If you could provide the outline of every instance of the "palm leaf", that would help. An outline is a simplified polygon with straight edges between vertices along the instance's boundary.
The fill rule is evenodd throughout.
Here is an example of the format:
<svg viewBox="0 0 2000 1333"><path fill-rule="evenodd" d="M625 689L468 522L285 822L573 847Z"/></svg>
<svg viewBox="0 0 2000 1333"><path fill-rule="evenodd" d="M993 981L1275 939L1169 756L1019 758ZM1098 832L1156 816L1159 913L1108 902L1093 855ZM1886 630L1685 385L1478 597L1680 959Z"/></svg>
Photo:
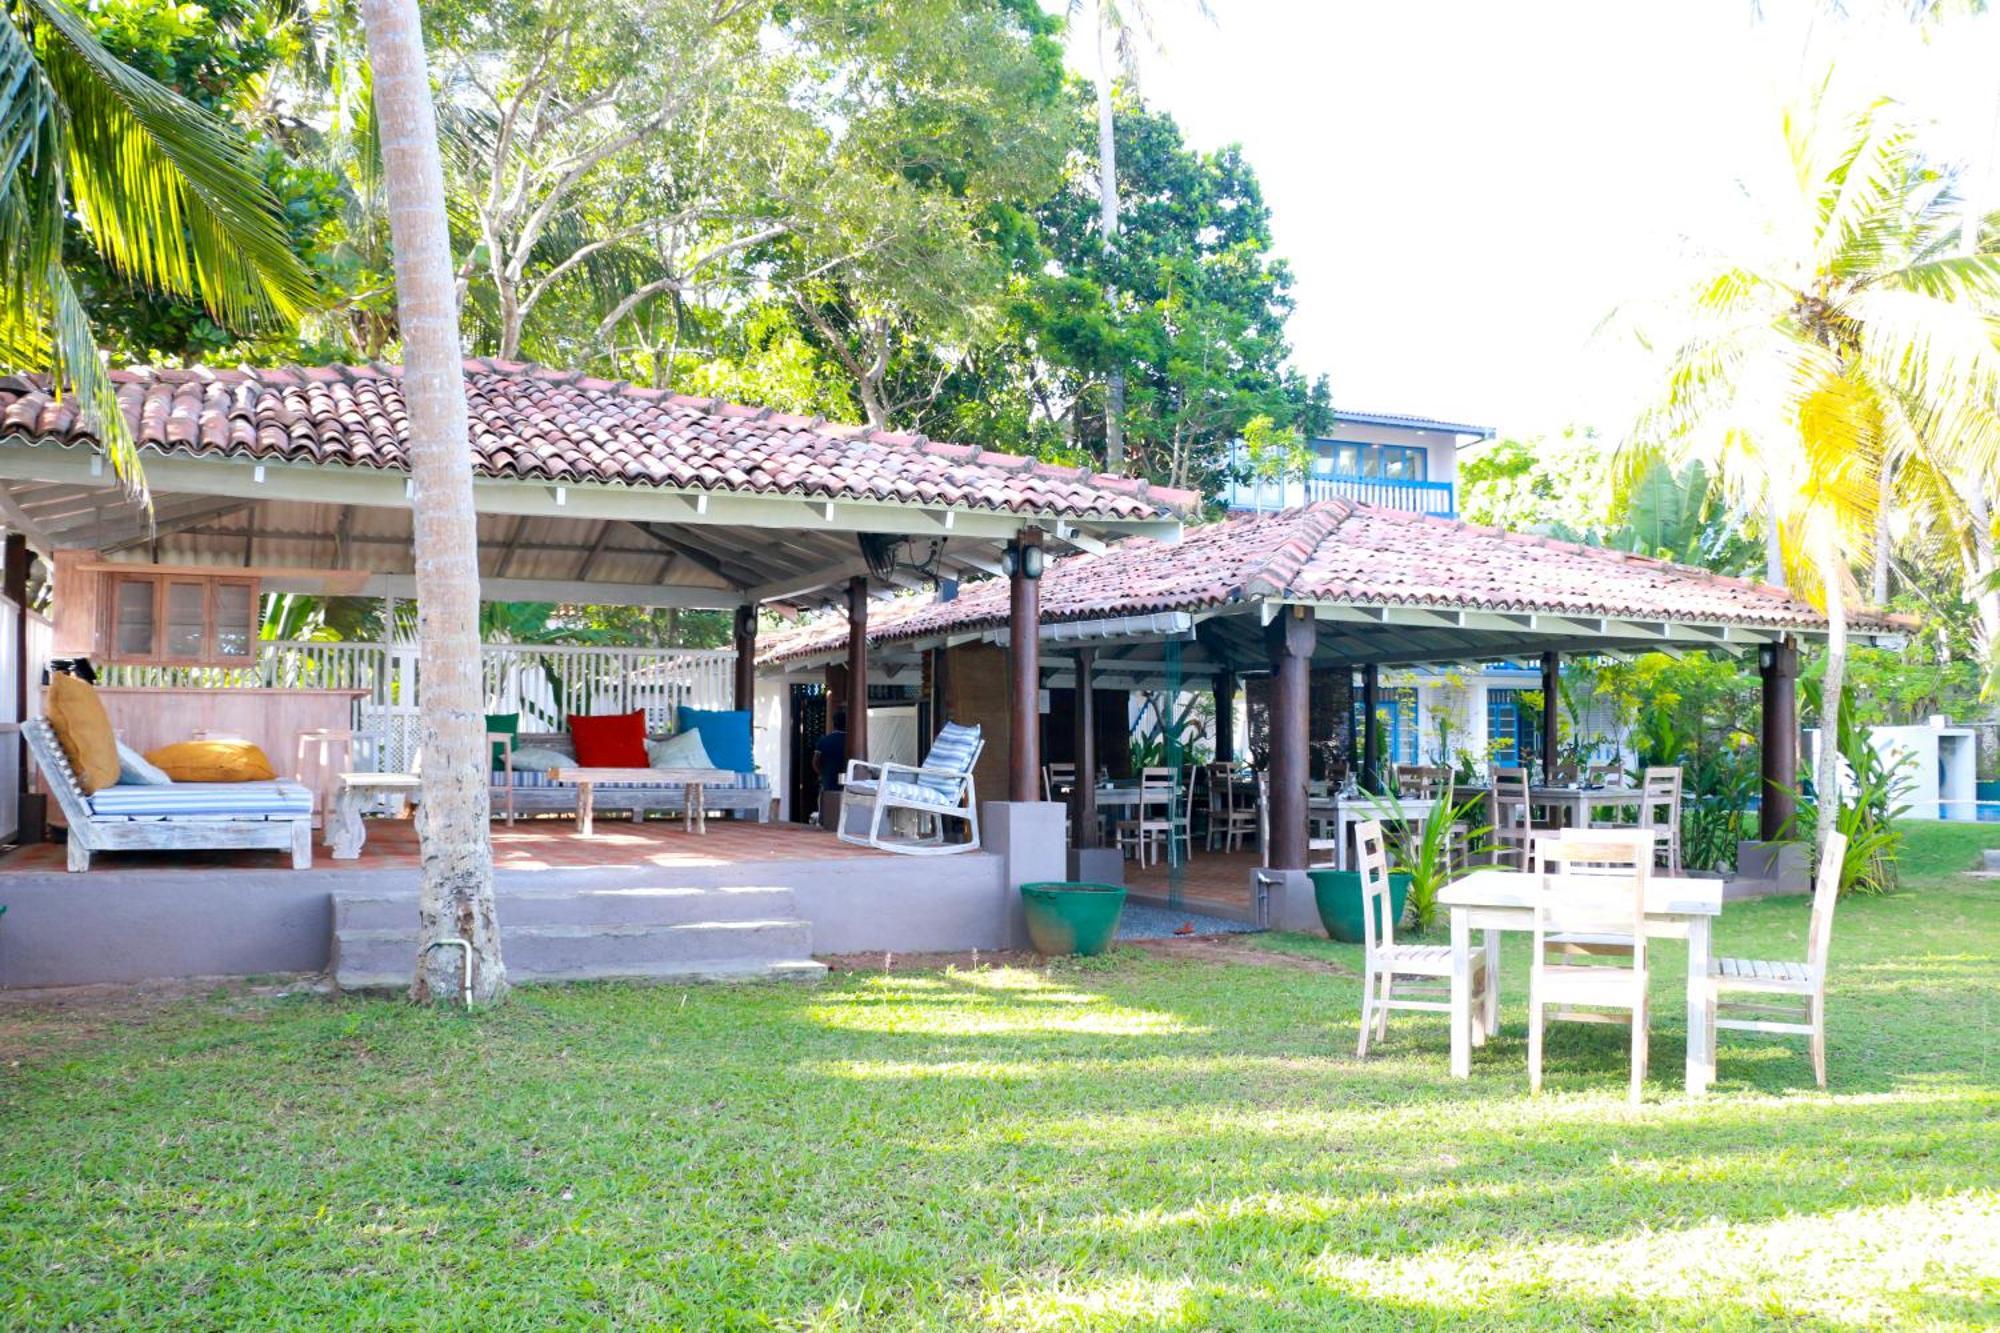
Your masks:
<svg viewBox="0 0 2000 1333"><path fill-rule="evenodd" d="M225 123L110 55L62 0L16 0L30 25L45 84L60 105L70 200L95 245L116 268L147 286L200 299L219 322L237 328L275 315L293 320L312 302L313 282L292 250L279 206L261 178L252 151Z"/></svg>

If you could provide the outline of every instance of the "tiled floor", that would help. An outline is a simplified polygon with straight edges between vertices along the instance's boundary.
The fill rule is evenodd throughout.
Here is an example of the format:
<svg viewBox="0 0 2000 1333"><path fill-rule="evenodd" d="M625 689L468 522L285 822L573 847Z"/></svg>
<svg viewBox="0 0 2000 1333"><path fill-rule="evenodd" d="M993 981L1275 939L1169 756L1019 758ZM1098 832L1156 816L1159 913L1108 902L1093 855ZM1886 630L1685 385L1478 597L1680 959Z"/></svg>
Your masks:
<svg viewBox="0 0 2000 1333"><path fill-rule="evenodd" d="M651 820L642 824L599 816L590 839L578 836L573 818L521 818L512 828L497 820L490 828L496 868L512 870L602 867L692 867L780 860L817 860L880 856L887 854L846 844L815 828L788 823L758 824L711 817L706 835L688 834L679 821ZM322 844L315 847L315 871L413 868L418 865L417 837L409 820L371 819L360 860L333 861ZM131 868L239 868L266 871L289 864L279 852L217 852L197 853L100 853L93 857L93 868L121 866ZM65 849L54 843L19 848L0 858L0 873L63 870Z"/></svg>
<svg viewBox="0 0 2000 1333"><path fill-rule="evenodd" d="M1233 852L1208 852L1197 844L1190 861L1175 874L1169 867L1158 863L1144 868L1129 860L1124 867L1127 887L1155 897L1173 897L1177 890L1179 899L1192 902L1202 900L1248 907L1251 901L1251 871L1261 863L1256 850Z"/></svg>

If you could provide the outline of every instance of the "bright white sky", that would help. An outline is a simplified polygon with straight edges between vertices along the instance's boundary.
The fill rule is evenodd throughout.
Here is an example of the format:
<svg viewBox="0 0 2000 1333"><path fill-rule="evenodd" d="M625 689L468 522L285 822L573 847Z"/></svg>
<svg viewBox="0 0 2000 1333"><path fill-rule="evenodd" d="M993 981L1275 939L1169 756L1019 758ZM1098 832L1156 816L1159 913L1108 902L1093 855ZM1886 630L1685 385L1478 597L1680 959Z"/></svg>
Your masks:
<svg viewBox="0 0 2000 1333"><path fill-rule="evenodd" d="M1195 147L1242 143L1274 210L1277 244L1297 274L1294 361L1305 372L1330 374L1338 407L1444 416L1526 436L1576 423L1620 430L1634 372L1628 353L1592 332L1616 306L1666 295L1693 243L1739 220L1746 155L1758 135L1776 135L1776 107L1801 85L1801 72L1827 63L1927 105L1953 139L1990 149L2000 55L1990 20L1953 20L1922 45L1908 26L1813 20L1814 6L1767 0L1759 23L1748 0L1438 0L1411 4L1361 0L1212 0L1215 23L1200 18L1195 0L1150 0L1160 49L1141 53L1141 93L1174 115ZM1074 43L1075 67L1095 77L1095 48Z"/></svg>

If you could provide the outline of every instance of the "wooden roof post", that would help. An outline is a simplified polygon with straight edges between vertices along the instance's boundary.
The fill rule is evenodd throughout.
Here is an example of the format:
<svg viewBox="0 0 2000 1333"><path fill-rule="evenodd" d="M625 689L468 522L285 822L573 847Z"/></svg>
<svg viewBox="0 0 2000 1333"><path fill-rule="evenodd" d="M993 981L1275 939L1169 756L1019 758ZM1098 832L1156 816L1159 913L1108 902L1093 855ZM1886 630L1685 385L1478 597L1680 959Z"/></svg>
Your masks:
<svg viewBox="0 0 2000 1333"><path fill-rule="evenodd" d="M737 606L734 617L733 642L736 657L734 665L734 709L739 710L753 710L755 705L755 672L757 617L757 608L753 603Z"/></svg>
<svg viewBox="0 0 2000 1333"><path fill-rule="evenodd" d="M865 576L850 577L848 589L848 614L849 630L847 672L847 707L846 752L848 759L869 759L867 746L868 674L867 614L868 608L868 582Z"/></svg>
<svg viewBox="0 0 2000 1333"><path fill-rule="evenodd" d="M1787 637L1760 647L1758 655L1762 690L1761 750L1762 796L1759 819L1759 837L1767 843L1783 840L1796 812L1799 732L1797 718L1798 651L1795 639ZM1824 736L1821 744L1833 743Z"/></svg>
<svg viewBox="0 0 2000 1333"><path fill-rule="evenodd" d="M1305 870L1307 863L1307 801L1310 713L1310 672L1318 625L1308 607L1286 606L1268 628L1268 642L1274 678L1270 705L1269 816L1270 844L1267 863L1272 870Z"/></svg>
<svg viewBox="0 0 2000 1333"><path fill-rule="evenodd" d="M1039 722L1040 674L1039 659L1040 579L1043 555L1040 529L1024 528L1009 549L1007 566L1010 582L1009 656L1010 724L1009 800L1029 803L1039 800Z"/></svg>
<svg viewBox="0 0 2000 1333"><path fill-rule="evenodd" d="M1079 850L1099 847L1096 783L1095 719L1092 680L1095 652L1090 648L1079 648L1075 655L1074 755L1075 759L1075 778L1071 789L1073 843Z"/></svg>

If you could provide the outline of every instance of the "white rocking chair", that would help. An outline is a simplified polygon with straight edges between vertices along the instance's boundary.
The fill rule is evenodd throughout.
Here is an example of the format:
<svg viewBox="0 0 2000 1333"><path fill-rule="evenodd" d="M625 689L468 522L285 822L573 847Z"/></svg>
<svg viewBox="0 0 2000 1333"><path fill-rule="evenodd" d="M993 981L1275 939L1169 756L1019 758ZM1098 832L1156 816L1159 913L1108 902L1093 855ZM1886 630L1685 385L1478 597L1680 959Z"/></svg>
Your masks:
<svg viewBox="0 0 2000 1333"><path fill-rule="evenodd" d="M980 840L973 771L984 744L978 727L948 722L935 738L922 766L850 759L844 774L837 834L840 841L905 854L928 855L954 854L979 850ZM898 809L916 814L920 833L914 838L883 837L885 814ZM945 820L963 820L969 831L965 842L946 842L944 835ZM855 818L865 816L866 834L852 832Z"/></svg>

